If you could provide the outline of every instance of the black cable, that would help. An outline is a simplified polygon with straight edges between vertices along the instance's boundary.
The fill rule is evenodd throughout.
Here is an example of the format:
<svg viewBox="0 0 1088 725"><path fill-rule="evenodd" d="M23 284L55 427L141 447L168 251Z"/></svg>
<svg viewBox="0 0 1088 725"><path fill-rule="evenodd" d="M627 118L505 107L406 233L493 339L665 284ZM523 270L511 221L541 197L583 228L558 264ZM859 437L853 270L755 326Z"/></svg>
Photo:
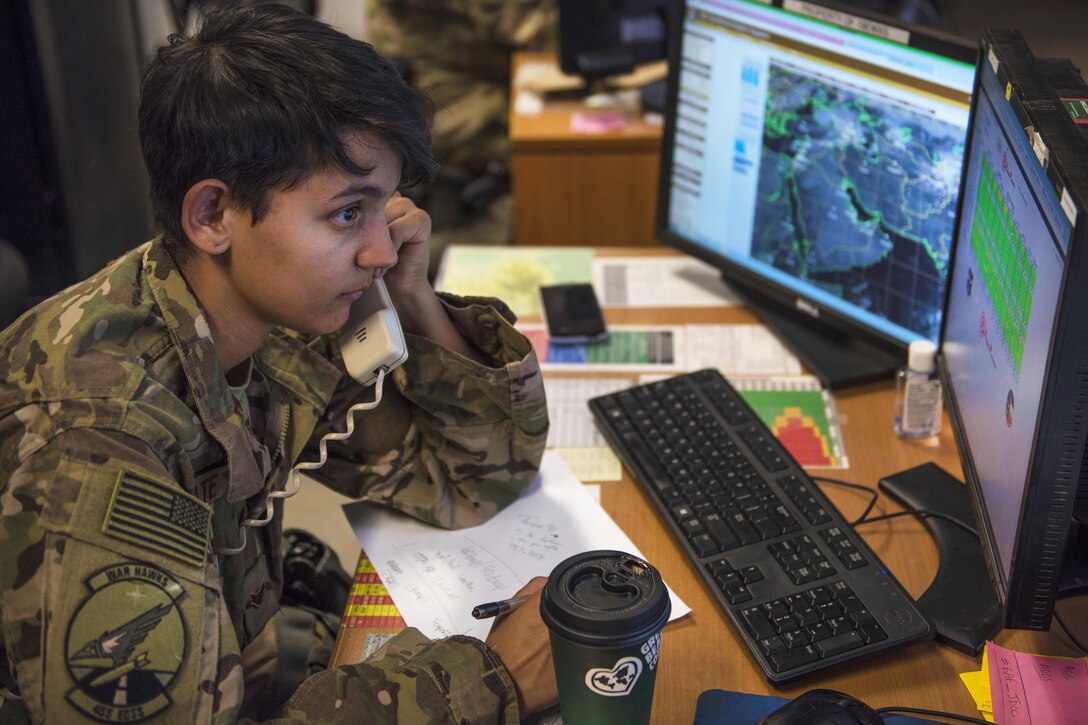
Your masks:
<svg viewBox="0 0 1088 725"><path fill-rule="evenodd" d="M918 708L891 706L876 709L876 712L881 715L885 713L905 713L920 714L947 718L970 723L980 723L983 725L990 725L987 721L982 719L939 711Z"/></svg>
<svg viewBox="0 0 1088 725"><path fill-rule="evenodd" d="M1058 622L1062 629L1075 647L1088 655L1088 648L1074 635L1072 631L1065 622L1056 608L1053 614L1054 619Z"/></svg>
<svg viewBox="0 0 1088 725"><path fill-rule="evenodd" d="M962 528L977 538L979 537L978 531L961 520L949 515L940 512L917 509L902 511L865 519L854 523L853 526L857 526L909 515L918 516L919 518L932 517L947 521Z"/></svg>
<svg viewBox="0 0 1088 725"><path fill-rule="evenodd" d="M851 527L866 519L865 518L873 509L879 498L879 492L869 487L854 483L843 481L838 479L820 476L811 476L814 481L828 483L856 489L864 492L870 494L871 498L867 506L863 512L854 522L850 522Z"/></svg>

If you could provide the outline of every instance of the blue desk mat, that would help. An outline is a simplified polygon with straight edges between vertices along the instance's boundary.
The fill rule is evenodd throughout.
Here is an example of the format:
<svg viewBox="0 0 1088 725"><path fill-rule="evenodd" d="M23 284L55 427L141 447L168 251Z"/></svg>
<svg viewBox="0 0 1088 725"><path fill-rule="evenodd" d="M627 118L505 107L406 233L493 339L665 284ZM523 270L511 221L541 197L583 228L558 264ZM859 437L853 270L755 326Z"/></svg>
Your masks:
<svg viewBox="0 0 1088 725"><path fill-rule="evenodd" d="M720 690L707 690L698 697L693 725L757 725L760 719L790 701L779 697L749 694ZM906 715L889 714L884 717L886 725L920 725L936 723L940 725L937 721L922 719Z"/></svg>

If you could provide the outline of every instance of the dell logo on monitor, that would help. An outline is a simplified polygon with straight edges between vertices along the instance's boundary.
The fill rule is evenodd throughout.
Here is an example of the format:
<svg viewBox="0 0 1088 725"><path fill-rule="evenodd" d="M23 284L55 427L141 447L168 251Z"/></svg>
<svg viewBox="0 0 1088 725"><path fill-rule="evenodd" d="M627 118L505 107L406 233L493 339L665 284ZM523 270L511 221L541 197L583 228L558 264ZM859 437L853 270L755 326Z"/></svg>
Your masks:
<svg viewBox="0 0 1088 725"><path fill-rule="evenodd" d="M810 302L800 298L796 298L795 301L795 308L798 310L818 319L820 316L820 312L818 307Z"/></svg>

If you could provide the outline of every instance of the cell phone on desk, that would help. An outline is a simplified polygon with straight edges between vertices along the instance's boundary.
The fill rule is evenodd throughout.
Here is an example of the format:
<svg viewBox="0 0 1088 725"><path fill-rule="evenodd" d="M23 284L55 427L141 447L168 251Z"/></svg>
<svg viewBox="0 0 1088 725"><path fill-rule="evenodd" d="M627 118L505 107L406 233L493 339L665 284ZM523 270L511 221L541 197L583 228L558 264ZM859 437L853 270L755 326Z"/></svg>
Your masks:
<svg viewBox="0 0 1088 725"><path fill-rule="evenodd" d="M541 311L547 328L550 341L557 343L590 343L604 341L608 336L608 330L592 284L584 283L566 284L540 286Z"/></svg>
<svg viewBox="0 0 1088 725"><path fill-rule="evenodd" d="M376 380L380 370L384 369L387 374L407 360L407 348L402 328L383 280L375 278L370 287L352 304L349 320L341 330L338 341L342 357L349 375L363 385L370 385Z"/></svg>

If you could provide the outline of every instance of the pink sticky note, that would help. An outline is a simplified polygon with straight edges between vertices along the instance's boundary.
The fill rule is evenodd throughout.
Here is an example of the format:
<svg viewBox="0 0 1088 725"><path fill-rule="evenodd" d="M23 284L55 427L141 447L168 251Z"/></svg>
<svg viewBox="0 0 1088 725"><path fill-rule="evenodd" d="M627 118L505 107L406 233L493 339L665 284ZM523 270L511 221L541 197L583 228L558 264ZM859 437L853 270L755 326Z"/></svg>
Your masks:
<svg viewBox="0 0 1088 725"><path fill-rule="evenodd" d="M993 712L997 725L1059 725L1084 722L1084 714L1088 709L1088 661L1082 658L1048 657L1012 651L988 641L987 646Z"/></svg>
<svg viewBox="0 0 1088 725"><path fill-rule="evenodd" d="M621 111L598 111L594 112L575 112L571 114L571 133L594 134L622 131L626 125L626 115Z"/></svg>

